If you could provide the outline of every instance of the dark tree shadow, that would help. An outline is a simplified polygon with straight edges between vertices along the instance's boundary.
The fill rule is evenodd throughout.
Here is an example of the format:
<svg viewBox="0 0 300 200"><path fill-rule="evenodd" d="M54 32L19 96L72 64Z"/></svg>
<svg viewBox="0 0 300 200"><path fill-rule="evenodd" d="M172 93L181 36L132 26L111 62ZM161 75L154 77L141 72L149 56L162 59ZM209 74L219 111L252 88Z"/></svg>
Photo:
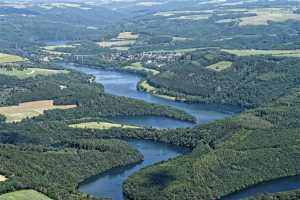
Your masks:
<svg viewBox="0 0 300 200"><path fill-rule="evenodd" d="M151 184L161 187L165 187L171 182L175 180L175 179L176 178L167 171L161 171L157 172L151 173L148 175L148 179Z"/></svg>

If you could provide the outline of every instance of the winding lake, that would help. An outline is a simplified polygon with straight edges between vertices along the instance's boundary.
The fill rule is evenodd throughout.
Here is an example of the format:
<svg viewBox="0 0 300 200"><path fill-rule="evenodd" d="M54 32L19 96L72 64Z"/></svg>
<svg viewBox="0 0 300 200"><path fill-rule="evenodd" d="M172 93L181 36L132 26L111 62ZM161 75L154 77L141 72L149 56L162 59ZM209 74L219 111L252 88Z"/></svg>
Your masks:
<svg viewBox="0 0 300 200"><path fill-rule="evenodd" d="M80 191L100 197L109 197L115 200L123 200L123 194L122 185L126 178L131 175L138 171L142 168L156 163L162 161L167 160L188 152L186 149L160 143L156 143L151 141L141 140L130 140L127 141L129 145L139 150L144 156L144 161L136 165L126 167L122 167L110 170L104 173L97 177L94 177L86 181L80 185L79 189Z"/></svg>
<svg viewBox="0 0 300 200"><path fill-rule="evenodd" d="M85 66L76 66L69 64L63 64L65 68L74 69L95 76L96 82L100 83L104 86L107 93L118 96L123 96L161 105L170 106L184 111L194 116L197 120L197 124L202 124L217 120L222 119L235 113L241 110L230 107L215 105L191 104L180 102L176 102L159 98L143 92L137 91L136 87L141 77L137 75L128 73L84 67ZM189 151L183 148L155 142L143 140L129 140L128 143L131 147L138 149L144 156L144 161L138 164L114 169L108 171L98 176L85 181L79 185L79 191L84 192L99 197L109 197L115 200L124 200L123 194L122 185L126 178L144 167L182 155ZM225 200L238 200L244 198L253 196L264 193L273 193L292 190L300 188L300 176L294 176L275 180L256 185L229 195L220 199ZM126 123L147 127L164 128L180 128L193 126L194 124L164 117L144 116L146 117L119 117L111 119L117 122Z"/></svg>
<svg viewBox="0 0 300 200"><path fill-rule="evenodd" d="M190 114L196 118L198 124L206 123L220 119L222 119L241 110L230 106L217 105L205 104L188 104L183 102L179 102L168 100L153 96L153 95L143 92L137 90L137 83L141 80L141 76L134 74L109 70L105 70L85 67L83 66L74 66L69 64L67 65L63 65L67 68L74 69L82 72L88 74L95 76L97 82L103 84L105 89L105 92L116 96L123 96L136 99L142 100L149 103L153 103L161 105L168 106L182 110ZM174 124L170 124L170 128L174 128ZM178 128L183 127L179 125Z"/></svg>

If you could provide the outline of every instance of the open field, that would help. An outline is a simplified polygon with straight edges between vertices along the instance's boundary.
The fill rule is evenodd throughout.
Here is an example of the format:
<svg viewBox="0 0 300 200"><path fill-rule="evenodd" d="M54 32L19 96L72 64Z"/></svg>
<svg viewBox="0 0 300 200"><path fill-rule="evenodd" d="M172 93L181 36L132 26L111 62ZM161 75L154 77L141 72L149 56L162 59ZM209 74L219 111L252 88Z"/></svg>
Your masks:
<svg viewBox="0 0 300 200"><path fill-rule="evenodd" d="M216 63L212 65L207 66L206 68L209 69L219 72L229 68L232 66L232 62L228 61L222 61L217 63Z"/></svg>
<svg viewBox="0 0 300 200"><path fill-rule="evenodd" d="M204 48L188 48L182 49L166 50L161 50L147 51L150 53L184 53L193 52L199 50L207 49L211 47L206 47Z"/></svg>
<svg viewBox="0 0 300 200"><path fill-rule="evenodd" d="M63 73L68 73L68 71L66 70L54 70L50 69L34 68L26 68L22 70L16 69L17 68L8 69L4 68L0 68L0 74L3 75L11 76L15 76L20 79L24 79L34 77L40 75L46 76L58 74Z"/></svg>
<svg viewBox="0 0 300 200"><path fill-rule="evenodd" d="M205 14L202 14L198 15L186 15L170 18L168 19L175 20L196 20L194 21L201 20L205 20L209 18L210 17L212 16L210 15Z"/></svg>
<svg viewBox="0 0 300 200"><path fill-rule="evenodd" d="M283 22L289 20L300 20L300 15L298 14L293 13L293 11L288 9L272 8L264 8L262 9L258 9L250 10L246 13L251 13L256 14L256 16L242 17L240 19L241 21L239 25L241 26L250 25L268 25L268 21L281 22Z"/></svg>
<svg viewBox="0 0 300 200"><path fill-rule="evenodd" d="M160 73L158 70L151 69L143 67L143 65L139 62L135 63L133 63L129 66L124 67L124 69L126 69L138 71L143 71L153 73L151 74L156 75Z"/></svg>
<svg viewBox="0 0 300 200"><path fill-rule="evenodd" d="M117 38L120 39L130 40L134 40L138 39L139 35L131 32L123 32L119 33L119 34Z"/></svg>
<svg viewBox="0 0 300 200"><path fill-rule="evenodd" d="M136 4L136 5L148 7L152 7L152 6L165 4L165 2L140 2Z"/></svg>
<svg viewBox="0 0 300 200"><path fill-rule="evenodd" d="M7 180L7 178L5 176L1 175L0 176L0 182L3 182Z"/></svg>
<svg viewBox="0 0 300 200"><path fill-rule="evenodd" d="M139 83L139 88L144 91L148 93L151 93L153 95L161 98L175 101L176 99L176 97L160 94L157 94L157 89L149 84L147 81L143 81Z"/></svg>
<svg viewBox="0 0 300 200"><path fill-rule="evenodd" d="M188 15L195 14L193 15L200 14L210 14L214 13L214 10L201 10L197 11L193 10L187 10L185 11L164 11L155 13L154 16L158 16L167 17L178 15Z"/></svg>
<svg viewBox="0 0 300 200"><path fill-rule="evenodd" d="M152 86L146 81L142 81L139 85L141 87L142 87L145 92L151 92L155 91L156 88Z"/></svg>
<svg viewBox="0 0 300 200"><path fill-rule="evenodd" d="M43 47L44 49L50 51L54 51L59 48L75 48L81 44L73 44L71 45L52 45Z"/></svg>
<svg viewBox="0 0 300 200"><path fill-rule="evenodd" d="M136 41L139 37L139 35L131 32L120 32L116 38L113 38L107 41L103 41L96 43L102 48L109 48L122 51L127 50L128 50L130 46L136 43Z"/></svg>
<svg viewBox="0 0 300 200"><path fill-rule="evenodd" d="M133 40L112 40L110 41L104 41L97 43L101 46L100 47L104 48L119 47L127 46L132 45L137 41Z"/></svg>
<svg viewBox="0 0 300 200"><path fill-rule="evenodd" d="M0 64L7 63L22 62L28 60L19 56L7 54L0 53Z"/></svg>
<svg viewBox="0 0 300 200"><path fill-rule="evenodd" d="M127 47L111 47L112 50L123 51L127 51L131 48Z"/></svg>
<svg viewBox="0 0 300 200"><path fill-rule="evenodd" d="M85 8L80 6L82 5L75 3L53 3L47 4L47 3L45 4L41 4L38 6L44 9L50 10L51 9L58 8L62 9L69 8L80 8L78 9Z"/></svg>
<svg viewBox="0 0 300 200"><path fill-rule="evenodd" d="M175 42L182 42L190 40L193 40L191 38L181 37L172 37L172 41Z"/></svg>
<svg viewBox="0 0 300 200"><path fill-rule="evenodd" d="M0 200L51 200L51 199L41 193L38 192L33 190L22 190L14 192L13 192L1 195L0 196Z"/></svg>
<svg viewBox="0 0 300 200"><path fill-rule="evenodd" d="M44 111L56 109L67 109L74 108L77 106L75 105L54 105L54 104L53 100L46 100L44 101L37 101L22 103L17 106L12 106L0 107L0 114L5 116L6 118L6 122L18 122L24 120L22 119L31 118L40 115L44 113Z"/></svg>
<svg viewBox="0 0 300 200"><path fill-rule="evenodd" d="M85 122L87 123L83 123L68 125L73 128L90 129L96 129L105 130L115 128L133 129L139 128L141 127L129 125L118 124L106 122Z"/></svg>
<svg viewBox="0 0 300 200"><path fill-rule="evenodd" d="M236 49L229 50L231 49L223 49L222 51L233 54L239 56L254 56L265 55L269 56L286 57L300 57L300 50L262 50L246 49L242 50Z"/></svg>

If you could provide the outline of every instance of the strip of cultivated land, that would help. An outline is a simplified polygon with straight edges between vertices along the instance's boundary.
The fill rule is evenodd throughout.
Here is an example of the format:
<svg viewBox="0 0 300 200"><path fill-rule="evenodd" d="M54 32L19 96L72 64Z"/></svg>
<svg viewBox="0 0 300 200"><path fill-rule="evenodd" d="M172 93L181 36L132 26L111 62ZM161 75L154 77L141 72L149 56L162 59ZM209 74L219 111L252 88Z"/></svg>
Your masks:
<svg viewBox="0 0 300 200"><path fill-rule="evenodd" d="M223 49L222 51L239 56L259 56L263 55L268 56L285 57L300 57L300 50L264 50L246 49L231 49L233 50L227 49Z"/></svg>
<svg viewBox="0 0 300 200"><path fill-rule="evenodd" d="M59 109L67 109L74 108L77 106L75 105L54 105L54 101L52 100L47 100L43 101L38 101L28 102L22 103L16 106L12 106L0 107L0 114L4 115L6 118L6 122L19 122L23 120L23 119L35 117L41 115L46 111L48 110Z"/></svg>
<svg viewBox="0 0 300 200"><path fill-rule="evenodd" d="M19 56L13 55L8 54L0 53L0 64L10 63L21 62L28 60Z"/></svg>
<svg viewBox="0 0 300 200"><path fill-rule="evenodd" d="M96 129L105 130L115 128L129 129L133 129L140 128L137 126L128 125L122 124L118 124L106 122L88 122L84 123L74 124L68 125L73 128L90 129Z"/></svg>

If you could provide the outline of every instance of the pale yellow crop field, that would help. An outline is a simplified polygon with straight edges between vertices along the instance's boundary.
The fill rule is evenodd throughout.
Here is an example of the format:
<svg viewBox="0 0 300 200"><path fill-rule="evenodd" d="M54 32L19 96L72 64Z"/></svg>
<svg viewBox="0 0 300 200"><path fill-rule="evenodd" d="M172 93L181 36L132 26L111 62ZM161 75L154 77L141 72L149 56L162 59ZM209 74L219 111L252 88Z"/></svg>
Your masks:
<svg viewBox="0 0 300 200"><path fill-rule="evenodd" d="M176 99L176 97L171 96L162 94L158 94L157 91L157 89L149 84L147 81L143 81L139 83L139 87L146 92L158 97L165 99L171 100L175 101Z"/></svg>
<svg viewBox="0 0 300 200"><path fill-rule="evenodd" d="M141 127L136 126L128 125L119 124L106 122L85 122L87 123L72 124L68 126L73 128L88 129L95 129L106 130L114 128L132 129L136 129Z"/></svg>
<svg viewBox="0 0 300 200"><path fill-rule="evenodd" d="M35 117L41 115L46 111L48 110L59 109L63 109L61 110L74 108L77 106L75 105L54 105L54 101L52 100L45 100L43 101L35 101L22 103L16 106L12 106L0 107L0 114L5 116L6 118L6 122L10 123L13 122L19 122L23 120L23 119Z"/></svg>
<svg viewBox="0 0 300 200"><path fill-rule="evenodd" d="M7 178L5 176L1 175L0 176L0 182L3 182L7 180Z"/></svg>
<svg viewBox="0 0 300 200"><path fill-rule="evenodd" d="M19 56L8 54L0 53L0 64L8 63L12 63L19 62L27 61L28 60Z"/></svg>
<svg viewBox="0 0 300 200"><path fill-rule="evenodd" d="M232 62L228 61L222 61L208 66L205 68L209 69L219 72L220 72L231 67L232 66Z"/></svg>
<svg viewBox="0 0 300 200"><path fill-rule="evenodd" d="M104 48L119 47L124 47L135 44L136 41L134 40L114 40L110 41L103 41L98 43L100 47Z"/></svg>
<svg viewBox="0 0 300 200"><path fill-rule="evenodd" d="M131 32L123 32L119 33L119 34L117 38L120 39L131 40L135 40L139 38L139 35Z"/></svg>

